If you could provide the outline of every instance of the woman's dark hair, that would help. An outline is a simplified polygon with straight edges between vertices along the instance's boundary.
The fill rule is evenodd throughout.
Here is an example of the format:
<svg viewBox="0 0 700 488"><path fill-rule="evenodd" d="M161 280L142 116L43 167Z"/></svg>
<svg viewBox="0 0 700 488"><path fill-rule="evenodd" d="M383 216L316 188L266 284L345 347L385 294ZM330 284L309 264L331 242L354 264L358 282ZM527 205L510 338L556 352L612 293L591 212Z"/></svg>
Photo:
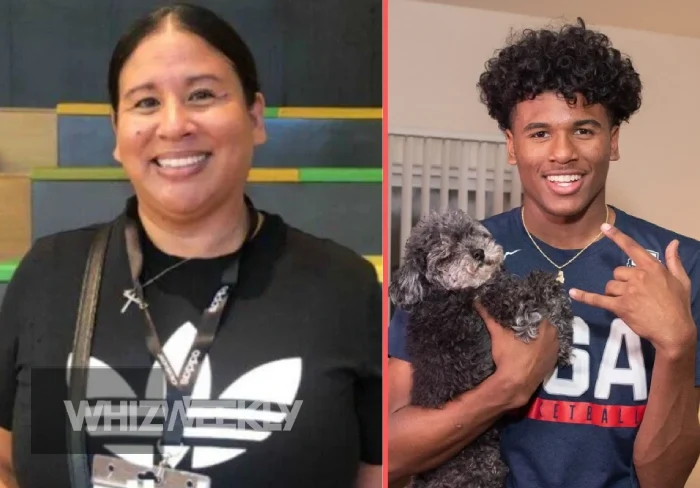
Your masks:
<svg viewBox="0 0 700 488"><path fill-rule="evenodd" d="M158 29L167 18L172 17L181 28L200 37L225 55L231 62L241 81L247 104L252 105L260 88L255 60L249 48L233 27L210 10L203 7L182 3L178 3L157 9L136 21L119 40L114 49L109 65L108 86L110 101L113 111L117 112L119 97L119 77L124 64L143 39Z"/></svg>
<svg viewBox="0 0 700 488"><path fill-rule="evenodd" d="M619 50L612 48L609 38L604 34L586 29L584 22L579 17L578 24L565 26L557 32L552 30L524 30L519 38L513 37L505 48L488 61L478 83L481 101L487 106L489 115L496 120L501 130L510 129L513 110L519 102L532 99L544 92L555 92L564 97L570 105L575 104L578 93L584 97L587 105L600 104L605 107L612 126L625 122L640 108L642 86L639 75L635 70L630 59L622 55Z"/></svg>

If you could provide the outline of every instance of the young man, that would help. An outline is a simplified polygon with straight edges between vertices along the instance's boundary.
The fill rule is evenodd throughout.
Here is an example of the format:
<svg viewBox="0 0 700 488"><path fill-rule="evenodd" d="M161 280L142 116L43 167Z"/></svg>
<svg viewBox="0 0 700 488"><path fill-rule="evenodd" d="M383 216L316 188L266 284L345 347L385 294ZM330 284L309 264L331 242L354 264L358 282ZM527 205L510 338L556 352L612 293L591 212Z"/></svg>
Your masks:
<svg viewBox="0 0 700 488"><path fill-rule="evenodd" d="M509 163L517 167L523 185L523 206L485 220L484 224L504 248L506 269L521 276L537 268L557 273L571 296L575 318L575 358L573 366L556 370L557 334L545 320L538 340L524 345L482 312L492 338L496 373L475 389L454 399L442 409L431 410L410 406L411 366L403 345L408 313L398 309L391 321L389 344L389 468L392 481L422 472L442 464L500 418L509 419L502 438L502 454L510 469L507 488L682 488L700 454L700 430L698 419L700 373L696 349L700 319L700 243L652 224L605 203L605 184L610 161L618 160L619 129L641 105L641 82L630 61L613 48L605 35L586 29L582 22L557 31L528 31L490 60L478 83L484 104L506 135ZM512 417L512 410L522 407L521 414Z"/></svg>

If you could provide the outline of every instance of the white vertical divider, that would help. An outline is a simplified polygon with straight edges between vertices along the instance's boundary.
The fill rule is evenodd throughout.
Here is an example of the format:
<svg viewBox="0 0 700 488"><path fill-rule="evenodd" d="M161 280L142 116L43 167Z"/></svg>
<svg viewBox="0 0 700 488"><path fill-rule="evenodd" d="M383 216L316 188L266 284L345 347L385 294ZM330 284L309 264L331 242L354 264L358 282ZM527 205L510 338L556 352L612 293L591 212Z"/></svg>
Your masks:
<svg viewBox="0 0 700 488"><path fill-rule="evenodd" d="M401 221L400 234L401 238L400 257L403 260L405 252L403 245L408 238L412 227L413 173L413 168L414 148L412 143L415 139L411 137L404 138L402 161L402 189L401 194L402 198L401 205Z"/></svg>

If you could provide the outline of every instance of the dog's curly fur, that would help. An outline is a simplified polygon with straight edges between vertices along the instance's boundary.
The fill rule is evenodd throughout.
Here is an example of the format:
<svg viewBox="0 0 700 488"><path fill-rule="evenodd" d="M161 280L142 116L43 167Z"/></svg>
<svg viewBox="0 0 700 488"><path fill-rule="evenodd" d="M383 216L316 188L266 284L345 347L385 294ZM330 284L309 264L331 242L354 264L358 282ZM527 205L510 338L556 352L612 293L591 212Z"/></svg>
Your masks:
<svg viewBox="0 0 700 488"><path fill-rule="evenodd" d="M491 353L491 339L483 320L474 307L474 301L478 300L497 322L514 332L519 339L527 342L537 337L539 324L547 318L559 332L560 349L558 361L561 366L570 364L573 335L573 318L569 298L551 273L536 271L521 279L503 269L503 250L484 226L462 211L452 210L444 213L433 213L420 221L407 240L405 258L389 287L391 300L410 314L407 330L406 346L413 368L412 404L424 407L439 408L462 393L472 389L493 373L495 368ZM414 477L411 486L415 488L431 487L500 488L504 486L507 468L501 458L499 446L500 436L499 427L495 425L442 466Z"/></svg>

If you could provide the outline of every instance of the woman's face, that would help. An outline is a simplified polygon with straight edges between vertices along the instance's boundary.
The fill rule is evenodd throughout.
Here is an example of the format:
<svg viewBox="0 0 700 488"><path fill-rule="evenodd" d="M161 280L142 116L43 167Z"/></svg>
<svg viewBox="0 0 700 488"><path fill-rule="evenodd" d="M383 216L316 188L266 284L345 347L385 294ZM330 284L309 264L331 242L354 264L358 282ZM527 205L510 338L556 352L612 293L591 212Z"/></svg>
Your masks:
<svg viewBox="0 0 700 488"><path fill-rule="evenodd" d="M133 185L140 202L151 210L172 218L197 217L230 199L240 199L251 164L254 146L264 142L266 136L263 117L264 101L260 94L251 108L247 106L241 83L228 58L197 36L169 24L145 38L124 65L119 78L119 106L115 124L116 144L114 156L122 165Z"/></svg>

